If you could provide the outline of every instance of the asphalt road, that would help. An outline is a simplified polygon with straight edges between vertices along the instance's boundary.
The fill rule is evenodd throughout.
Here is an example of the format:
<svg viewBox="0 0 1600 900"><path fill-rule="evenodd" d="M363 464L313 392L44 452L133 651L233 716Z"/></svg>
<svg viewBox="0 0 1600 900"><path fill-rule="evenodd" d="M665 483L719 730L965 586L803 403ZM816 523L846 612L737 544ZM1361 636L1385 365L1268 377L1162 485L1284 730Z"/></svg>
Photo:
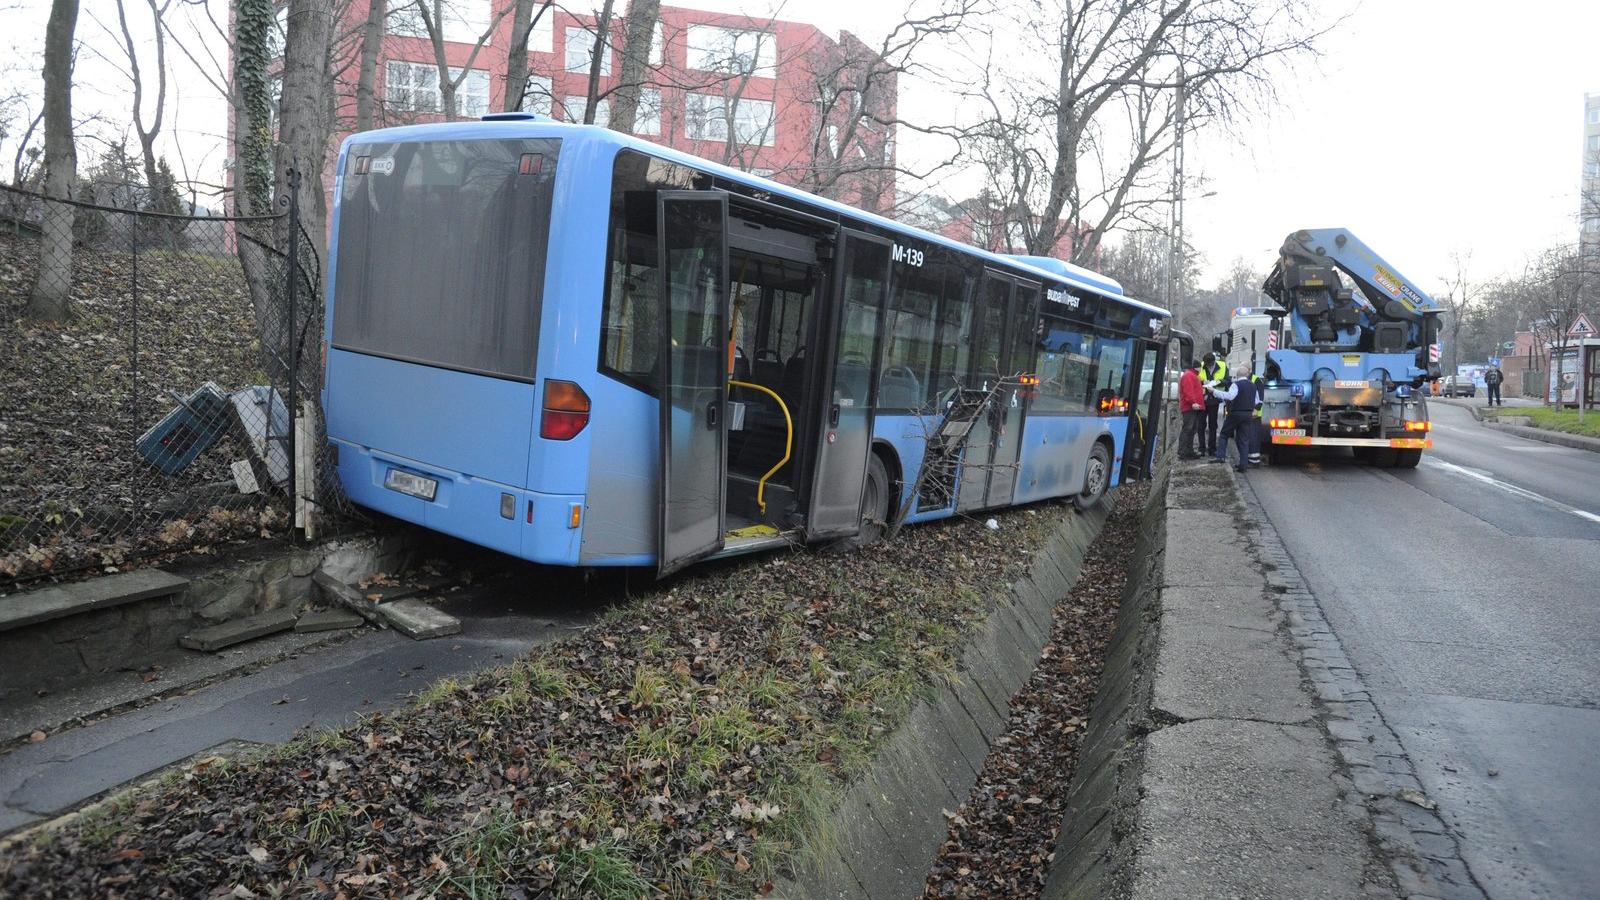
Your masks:
<svg viewBox="0 0 1600 900"><path fill-rule="evenodd" d="M554 572L503 560L495 576L442 598L435 604L462 620L459 635L415 642L394 632L365 629L349 641L305 650L242 677L229 678L168 700L104 718L0 754L0 835L62 814L115 789L197 756L239 751L284 742L303 730L339 726L361 715L400 707L438 678L463 674L512 659L531 648L583 627L619 593L607 578L589 586L579 573ZM181 668L167 673L168 679L183 679Z"/></svg>
<svg viewBox="0 0 1600 900"><path fill-rule="evenodd" d="M1600 738L1600 454L1516 438L1481 426L1463 408L1434 404L1434 447L1416 470L1377 470L1357 464L1347 456L1253 471L1247 478L1385 718L1398 735L1431 798L1458 839L1471 874L1491 897L1588 897L1600 886L1600 767L1595 764Z"/></svg>

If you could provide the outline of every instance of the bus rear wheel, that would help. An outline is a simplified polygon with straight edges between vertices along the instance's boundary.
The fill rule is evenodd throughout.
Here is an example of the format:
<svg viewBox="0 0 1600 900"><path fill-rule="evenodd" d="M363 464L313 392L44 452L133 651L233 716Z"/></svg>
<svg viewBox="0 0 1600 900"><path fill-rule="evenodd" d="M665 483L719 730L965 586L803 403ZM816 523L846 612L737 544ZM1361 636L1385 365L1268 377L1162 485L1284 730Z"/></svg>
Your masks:
<svg viewBox="0 0 1600 900"><path fill-rule="evenodd" d="M847 542L853 547L864 547L877 543L885 532L890 514L891 491L887 469L877 453L869 453L867 470L863 490L860 525L856 536Z"/></svg>
<svg viewBox="0 0 1600 900"><path fill-rule="evenodd" d="M1111 467L1110 453L1105 444L1096 442L1086 460L1084 490L1073 499L1078 509L1087 511L1094 508L1102 503L1109 486Z"/></svg>

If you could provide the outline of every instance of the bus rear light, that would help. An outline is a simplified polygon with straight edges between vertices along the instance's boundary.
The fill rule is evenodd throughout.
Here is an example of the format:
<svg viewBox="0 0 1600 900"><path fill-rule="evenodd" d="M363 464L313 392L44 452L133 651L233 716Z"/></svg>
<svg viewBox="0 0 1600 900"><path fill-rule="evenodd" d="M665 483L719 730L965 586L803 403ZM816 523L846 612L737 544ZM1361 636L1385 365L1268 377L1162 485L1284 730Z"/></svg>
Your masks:
<svg viewBox="0 0 1600 900"><path fill-rule="evenodd" d="M589 396L576 384L568 381L549 379L545 380L544 399L539 436L553 440L570 440L581 432L587 425L591 409Z"/></svg>

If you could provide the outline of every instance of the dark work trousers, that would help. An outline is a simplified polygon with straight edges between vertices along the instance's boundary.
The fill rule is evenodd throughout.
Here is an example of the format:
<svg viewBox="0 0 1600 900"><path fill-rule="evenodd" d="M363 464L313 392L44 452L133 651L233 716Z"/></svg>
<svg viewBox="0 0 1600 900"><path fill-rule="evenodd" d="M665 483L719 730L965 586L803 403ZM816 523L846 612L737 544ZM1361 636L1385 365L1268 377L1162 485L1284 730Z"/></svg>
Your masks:
<svg viewBox="0 0 1600 900"><path fill-rule="evenodd" d="M1227 458L1227 445L1230 438L1234 441L1238 458L1237 467L1242 469L1248 465L1248 458L1253 441L1251 435L1254 430L1255 420L1252 414L1241 415L1228 415L1221 426L1219 443L1214 455L1225 462Z"/></svg>
<svg viewBox="0 0 1600 900"><path fill-rule="evenodd" d="M1488 405L1504 405L1501 396L1501 386L1498 384L1487 384L1487 401Z"/></svg>
<svg viewBox="0 0 1600 900"><path fill-rule="evenodd" d="M1204 453L1215 454L1217 447L1218 423L1220 401L1209 398L1205 401L1204 420L1202 426L1202 449Z"/></svg>
<svg viewBox="0 0 1600 900"><path fill-rule="evenodd" d="M1191 457L1198 455L1196 448L1196 442L1197 434L1204 418L1204 410L1187 410L1182 412L1182 429L1180 439L1179 450L1180 456Z"/></svg>

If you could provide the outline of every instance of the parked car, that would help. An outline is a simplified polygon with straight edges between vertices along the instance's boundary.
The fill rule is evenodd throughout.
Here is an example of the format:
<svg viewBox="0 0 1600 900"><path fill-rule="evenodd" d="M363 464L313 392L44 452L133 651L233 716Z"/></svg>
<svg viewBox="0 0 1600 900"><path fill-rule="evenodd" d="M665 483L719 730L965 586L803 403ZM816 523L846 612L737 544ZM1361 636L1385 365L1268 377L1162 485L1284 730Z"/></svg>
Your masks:
<svg viewBox="0 0 1600 900"><path fill-rule="evenodd" d="M1451 375L1444 378L1441 390L1442 395L1446 397L1476 397L1476 386L1471 376L1457 375Z"/></svg>

